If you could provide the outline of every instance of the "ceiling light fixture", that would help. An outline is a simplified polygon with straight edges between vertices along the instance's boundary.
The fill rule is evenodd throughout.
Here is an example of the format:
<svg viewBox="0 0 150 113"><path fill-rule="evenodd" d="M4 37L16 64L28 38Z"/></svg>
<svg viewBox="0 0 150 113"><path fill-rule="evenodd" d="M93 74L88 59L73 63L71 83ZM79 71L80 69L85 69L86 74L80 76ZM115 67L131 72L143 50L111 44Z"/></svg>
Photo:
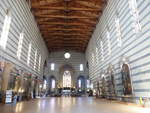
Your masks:
<svg viewBox="0 0 150 113"><path fill-rule="evenodd" d="M64 56L67 60L68 59L71 57L71 54L67 52L67 53L64 54Z"/></svg>

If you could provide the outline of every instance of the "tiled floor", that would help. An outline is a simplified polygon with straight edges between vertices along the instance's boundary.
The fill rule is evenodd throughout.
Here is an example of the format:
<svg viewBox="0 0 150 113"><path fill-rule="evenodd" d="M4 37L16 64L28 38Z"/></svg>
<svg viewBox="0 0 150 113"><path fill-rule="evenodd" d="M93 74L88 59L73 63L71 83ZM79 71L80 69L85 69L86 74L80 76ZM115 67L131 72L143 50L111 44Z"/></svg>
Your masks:
<svg viewBox="0 0 150 113"><path fill-rule="evenodd" d="M150 109L149 108L145 108L134 106L121 104L114 102L109 102L109 101L92 98L85 97L77 98L66 97L62 97L60 98L48 98L33 100L31 101L21 102L16 105L0 105L0 113L150 113Z"/></svg>

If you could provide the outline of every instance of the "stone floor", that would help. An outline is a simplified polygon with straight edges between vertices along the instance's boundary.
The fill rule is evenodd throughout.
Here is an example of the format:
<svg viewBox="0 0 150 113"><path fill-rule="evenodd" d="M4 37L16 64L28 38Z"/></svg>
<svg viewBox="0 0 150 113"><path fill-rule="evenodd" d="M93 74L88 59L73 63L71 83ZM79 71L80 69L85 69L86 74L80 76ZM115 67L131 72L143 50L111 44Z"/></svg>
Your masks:
<svg viewBox="0 0 150 113"><path fill-rule="evenodd" d="M75 98L67 97L55 98L51 97L53 98L46 98L33 100L31 101L21 102L16 105L0 105L0 113L150 113L150 109L149 108L145 108L139 107L132 105L127 105L119 103L113 102L108 101L99 99L85 97Z"/></svg>

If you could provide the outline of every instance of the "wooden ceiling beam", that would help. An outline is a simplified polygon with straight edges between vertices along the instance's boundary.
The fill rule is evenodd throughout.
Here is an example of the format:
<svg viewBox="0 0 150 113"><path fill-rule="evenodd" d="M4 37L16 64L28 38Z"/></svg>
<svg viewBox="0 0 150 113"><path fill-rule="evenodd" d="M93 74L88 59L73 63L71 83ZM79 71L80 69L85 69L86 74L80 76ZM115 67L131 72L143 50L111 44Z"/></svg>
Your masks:
<svg viewBox="0 0 150 113"><path fill-rule="evenodd" d="M46 41L50 42L54 43L52 42L57 42L57 41L61 43L64 43L66 41L70 43L74 42L75 40L79 41L80 40L80 41L83 40L83 42L89 43L88 42L88 38L81 39L77 38L76 40L75 38L73 39L71 38L67 40L58 38L59 39L52 39L49 38L45 39L45 42L48 42ZM61 41L58 41L59 40Z"/></svg>
<svg viewBox="0 0 150 113"><path fill-rule="evenodd" d="M92 18L94 19L87 19L89 18L85 19L79 18L81 19L77 19L69 20L69 19L66 21L70 22L75 22L73 21L78 22L87 23L92 24L96 24L97 20L97 19ZM41 22L39 23L44 22L53 22L54 21L55 22L59 20L57 20L54 18L36 18L36 20L38 23ZM62 21L60 22L64 21L63 22L67 20L65 19L63 20L61 19L60 18L59 22Z"/></svg>
<svg viewBox="0 0 150 113"><path fill-rule="evenodd" d="M71 48L68 49L66 48L54 49L48 48L50 52L63 51L67 51L65 50L72 51L70 50L83 53L86 51L84 49L80 48L81 49Z"/></svg>
<svg viewBox="0 0 150 113"><path fill-rule="evenodd" d="M34 16L37 17L46 17L50 15L50 16L55 14L54 13L55 12L56 14L56 11L58 16L58 14L61 15L63 14L63 17L66 13L59 12L59 14L57 11L53 10L44 10L46 11L36 12L38 13L34 12ZM71 16L81 15L82 13L82 16L91 17L95 18L94 17L96 18L99 17L99 14L97 13L92 12L94 13L86 11L78 11L78 13L73 12L73 14L68 13L70 14L66 15L70 17ZM99 11L99 13L100 13L100 12ZM55 16L56 16L57 15L55 15Z"/></svg>
<svg viewBox="0 0 150 113"><path fill-rule="evenodd" d="M44 34L57 35L72 35L70 34L75 35L76 34L77 35L81 35L79 34L84 35L91 35L92 32L82 32L84 33L80 32L76 33L64 32L52 32L52 33L48 31L44 31L40 33Z"/></svg>
<svg viewBox="0 0 150 113"><path fill-rule="evenodd" d="M45 39L55 39L53 38L59 39L70 38L79 39L77 38L84 39L88 39L90 37L86 36L81 36L79 37L74 35L70 36L66 37L68 36L55 36L51 37L47 35L48 36L42 37Z"/></svg>
<svg viewBox="0 0 150 113"><path fill-rule="evenodd" d="M69 43L71 42L68 43L66 42L60 43L62 42L52 41L46 41L46 43L54 43L49 46L55 46L53 45L57 46L61 46L59 45L63 44L71 46L76 46L83 47L82 43L83 44L86 44L88 42L81 41Z"/></svg>
<svg viewBox="0 0 150 113"><path fill-rule="evenodd" d="M72 34L70 33L75 34L79 34L77 33L86 34L87 33L88 34L92 34L94 32L84 30L86 31L83 30L81 31L76 30L70 31L65 31L61 30L63 31L53 30L49 31L51 30L47 31L43 31L45 30L42 31L40 32L44 34L46 32L47 33L48 31L49 34L54 33L63 33Z"/></svg>
<svg viewBox="0 0 150 113"><path fill-rule="evenodd" d="M47 31L48 30L49 31L49 30L67 30L67 31L73 31L73 30L77 30L78 31L78 30L80 31L80 30L83 30L84 31L84 30L87 30L87 31L94 31L90 29L91 27L87 27L87 29L82 29L86 27L81 27L81 28L70 28L70 29L67 29L67 28L60 28L61 27L51 28L49 26L46 26L46 27L43 26L43 29L41 28L41 30L44 30L45 31L45 30ZM47 28L49 28L47 29ZM42 27L42 26L41 26ZM45 29L46 28L46 29Z"/></svg>
<svg viewBox="0 0 150 113"><path fill-rule="evenodd" d="M38 7L52 4L53 3L57 3L61 1L59 0L46 0L34 1L34 2L31 0L32 1L31 4L32 7Z"/></svg>
<svg viewBox="0 0 150 113"><path fill-rule="evenodd" d="M55 31L51 31L49 32L40 32L43 34L48 34L46 33L51 34L57 33L58 34L92 34L92 32L83 32L85 31L81 32L83 31L78 31L74 32L76 31L69 32L63 31L64 32L60 31L59 32L57 31L53 32ZM74 36L73 38L75 38Z"/></svg>
<svg viewBox="0 0 150 113"><path fill-rule="evenodd" d="M45 38L46 43L48 41L58 41L59 39L59 42L63 42L65 40L72 40L74 42L73 40L82 41L87 42L87 37L85 38L81 38L77 37L79 38L64 38L66 39L62 38L64 39L58 38ZM85 41L85 39L86 39L86 40ZM72 42L71 41L71 43L72 43Z"/></svg>
<svg viewBox="0 0 150 113"><path fill-rule="evenodd" d="M44 24L46 25L40 25L40 30L43 31L44 30L45 31L56 30L69 31L75 30L82 31L80 30L85 31L83 30L89 31L93 31L94 27L93 26L83 25L70 25L72 24L68 25L68 28L66 24L66 26L63 26L63 24L57 25L48 25ZM86 28L87 26L87 30ZM81 27L81 28L80 29L80 27Z"/></svg>
<svg viewBox="0 0 150 113"><path fill-rule="evenodd" d="M98 18L99 16L99 14L97 14L90 12L85 11L81 11L79 12L83 15L89 16L89 15L93 17ZM99 11L99 13L100 13L100 12Z"/></svg>
<svg viewBox="0 0 150 113"><path fill-rule="evenodd" d="M96 28L95 27L94 25L83 25L85 26L79 25L78 26L68 25L64 26L66 25L39 25L40 29L67 29L65 30L70 29L75 29L75 28L79 29L77 28L81 29L85 30L83 29L88 29L92 30Z"/></svg>
<svg viewBox="0 0 150 113"><path fill-rule="evenodd" d="M50 48L51 52L54 48L55 51L56 48L60 50L66 50L66 47L69 47L67 46L66 46L62 45L64 46L55 47L51 46L47 48ZM70 50L71 49L76 50L80 50L78 51L84 50L84 47L79 47L81 46L77 47L79 46L69 46L70 47L68 49Z"/></svg>
<svg viewBox="0 0 150 113"><path fill-rule="evenodd" d="M77 33L69 33L65 32L61 33L57 32L50 33L52 32L40 32L43 34L49 35L47 34L52 35L72 35L70 34L75 35L91 35L91 33L90 32L84 33L79 32Z"/></svg>
<svg viewBox="0 0 150 113"><path fill-rule="evenodd" d="M70 0L67 2L64 0L32 0L31 6L31 10L37 22L38 26L45 41L49 50L51 51L62 50L73 50L83 52L85 52L86 47L90 38L91 38L93 32L98 21L99 16L102 14L102 10L104 9L104 5L106 5L105 1L103 0Z"/></svg>
<svg viewBox="0 0 150 113"><path fill-rule="evenodd" d="M74 25L72 28L68 29L62 28L64 27L60 28L59 27L57 28L45 27L45 29L43 28L40 29L41 32L54 32L54 31L58 33L59 32L69 33L70 32L84 32L88 33L91 32L91 33L94 31L89 28L90 29L87 28L86 30L83 26L81 29L75 29ZM77 25L77 27L78 27L78 26ZM83 29L82 30L82 28L83 28Z"/></svg>
<svg viewBox="0 0 150 113"><path fill-rule="evenodd" d="M60 42L55 42L54 40L53 42L45 42L49 44L49 47L52 47L55 46L56 48L57 46L59 47L61 44L62 46L67 45L71 47L77 46L77 47L83 47L83 45L82 44L86 44L86 42L74 42L74 43L60 43ZM53 43L52 45L51 43ZM51 44L51 45L50 45Z"/></svg>
<svg viewBox="0 0 150 113"><path fill-rule="evenodd" d="M84 19L89 18L87 19L91 18L95 18L95 17L88 15L90 16L77 16L79 15L74 16L68 15L70 16L62 15L37 15L34 17L39 18L58 18L71 19L81 19L79 18Z"/></svg>
<svg viewBox="0 0 150 113"><path fill-rule="evenodd" d="M58 11L56 10L42 10L40 11L33 11L33 13L35 16L39 15L43 15L53 13Z"/></svg>
<svg viewBox="0 0 150 113"><path fill-rule="evenodd" d="M101 11L101 8L97 9L98 8L90 8L84 7L86 8L76 7L68 7L66 10L66 7L60 7L62 6L58 7L55 7L51 6L53 7L47 6L42 6L38 7L40 6L33 7L32 5L32 10L62 10L66 11L64 10L73 11L97 11L95 12L100 11Z"/></svg>
<svg viewBox="0 0 150 113"><path fill-rule="evenodd" d="M81 22L86 22L91 24L95 24L96 25L98 19L95 19L95 21L93 21L89 19L80 19Z"/></svg>
<svg viewBox="0 0 150 113"><path fill-rule="evenodd" d="M80 48L78 49L83 48L84 48L84 46L80 46L82 45L82 41L81 43L78 44L80 45L73 44L74 45L62 44L61 47L58 43L58 46L56 42L55 45L49 46L47 47L49 48L58 48L63 49L65 47L69 47L69 49L72 48ZM54 47L54 46L55 46L56 47Z"/></svg>
<svg viewBox="0 0 150 113"><path fill-rule="evenodd" d="M88 7L100 9L102 10L102 6L101 8L102 4L98 4L93 2L95 1L91 2L87 1L74 1L77 3Z"/></svg>
<svg viewBox="0 0 150 113"><path fill-rule="evenodd" d="M61 51L60 50L64 51L65 50L74 50L82 52L85 51L84 47L68 47L70 48L63 46L62 46L57 50ZM54 49L51 47L50 46L52 52L54 50L55 51L57 49Z"/></svg>
<svg viewBox="0 0 150 113"><path fill-rule="evenodd" d="M51 15L53 13L60 13L61 15L62 11L64 15L66 13L61 10L40 10L38 11L33 11L34 16L45 15ZM84 15L89 16L89 15L94 17L98 17L100 12L101 14L102 12L103 11L95 12L88 11L84 11L80 10L82 11L75 11L71 13L82 13Z"/></svg>
<svg viewBox="0 0 150 113"><path fill-rule="evenodd" d="M64 34L56 33L52 34L50 33L46 33L41 35L44 36L45 37L46 36L50 36L48 37L53 36L91 36L93 34Z"/></svg>
<svg viewBox="0 0 150 113"><path fill-rule="evenodd" d="M83 42L79 43L75 43L72 45L73 44L68 45L67 43L61 43L63 44L57 43L52 43L54 44L47 46L53 48L55 47L60 48L58 47L62 48L59 46L70 46L70 48L75 47L79 47L77 48L84 47L82 44ZM51 43L51 42L50 41L50 43Z"/></svg>
<svg viewBox="0 0 150 113"><path fill-rule="evenodd" d="M44 38L45 40L56 41L62 42L68 40L73 40L71 41L75 40L79 41L77 40L82 40L86 42L87 42L87 39L90 38L85 36L81 37L83 36L79 37L66 37L60 36L62 37L46 37Z"/></svg>
<svg viewBox="0 0 150 113"><path fill-rule="evenodd" d="M64 43L64 41L57 41L57 40L45 40L46 42L53 42L54 43L54 42L58 42L58 43ZM77 42L84 42L87 43L87 41L84 40L76 40ZM68 43L71 43L71 44L75 42L70 42L70 40L65 40L65 41L69 41ZM66 43L67 43L67 42Z"/></svg>
<svg viewBox="0 0 150 113"><path fill-rule="evenodd" d="M89 25L94 24L95 26L96 22L94 23L85 23L77 22L75 23L71 22L38 22L39 25L84 25L82 26L87 25Z"/></svg>
<svg viewBox="0 0 150 113"><path fill-rule="evenodd" d="M32 7L34 8L43 6L47 6L52 4L55 3L60 3L65 1L63 0L39 0L41 1L32 2ZM87 7L95 8L99 9L101 5L101 4L98 3L98 4L92 1L91 2L87 1L75 1L75 2L84 6L89 6ZM72 2L74 2L73 0Z"/></svg>
<svg viewBox="0 0 150 113"><path fill-rule="evenodd" d="M87 29L85 27L81 27L81 29L79 27L78 28L73 27L69 29L63 28L63 27L57 27L57 28L45 27L45 30L43 26L40 30L41 32L61 32L62 31L62 32L73 32L74 31L74 32L82 32L83 31L83 32L90 32L93 33L93 30L91 26L91 30L90 27L87 27ZM79 29L78 29L79 28Z"/></svg>
<svg viewBox="0 0 150 113"><path fill-rule="evenodd" d="M47 47L54 48L59 48L64 49L60 47L68 47L69 46L71 48L76 48L74 47L80 48L84 47L82 44L82 42L80 43L77 44L77 43L73 45L72 44L70 45L63 43L64 44L60 46L60 44L56 43L52 44L54 45L50 45Z"/></svg>

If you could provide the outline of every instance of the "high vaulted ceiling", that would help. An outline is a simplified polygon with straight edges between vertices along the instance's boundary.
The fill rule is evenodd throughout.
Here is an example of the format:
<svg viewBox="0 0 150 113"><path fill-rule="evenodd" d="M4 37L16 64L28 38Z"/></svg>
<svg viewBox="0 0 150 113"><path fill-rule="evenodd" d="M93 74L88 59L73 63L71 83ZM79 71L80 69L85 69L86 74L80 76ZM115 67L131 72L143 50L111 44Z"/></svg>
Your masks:
<svg viewBox="0 0 150 113"><path fill-rule="evenodd" d="M87 46L88 42L92 35L93 31L95 28L99 17L102 13L103 8L104 9L107 0L31 0L31 3L32 11L34 15L40 29L42 35L45 41L50 52L52 51L65 50L67 51L72 50L80 52L84 52Z"/></svg>

